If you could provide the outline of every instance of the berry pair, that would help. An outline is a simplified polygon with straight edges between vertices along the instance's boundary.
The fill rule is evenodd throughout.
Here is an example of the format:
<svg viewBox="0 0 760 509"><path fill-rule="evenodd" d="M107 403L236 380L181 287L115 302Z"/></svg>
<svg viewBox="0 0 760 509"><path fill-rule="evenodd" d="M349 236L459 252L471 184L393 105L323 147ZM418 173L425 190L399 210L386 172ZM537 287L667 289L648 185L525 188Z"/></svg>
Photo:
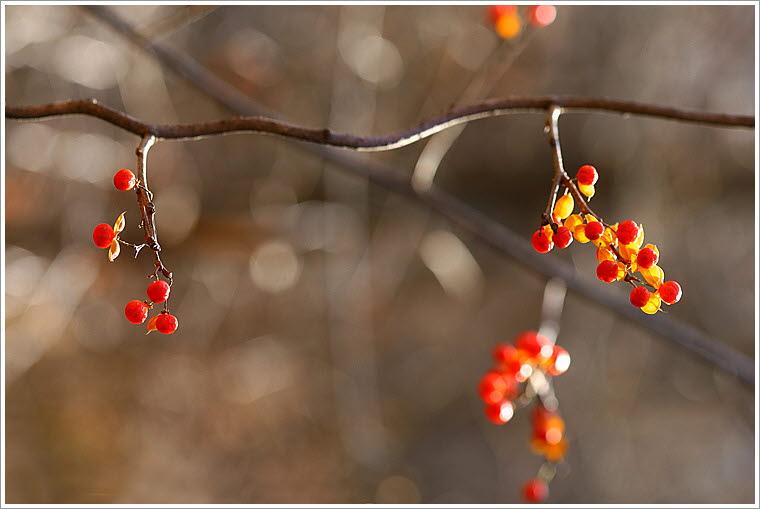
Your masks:
<svg viewBox="0 0 760 509"><path fill-rule="evenodd" d="M164 302L168 299L170 291L170 287L165 281L154 281L148 287L146 291L149 301L132 300L125 306L125 316L130 323L140 324L144 323L148 316L149 309L151 309L154 303L159 303ZM164 310L161 313L151 318L147 325L148 333L155 329L164 334L171 334L177 330L178 326L178 319Z"/></svg>
<svg viewBox="0 0 760 509"><path fill-rule="evenodd" d="M497 32L502 38L509 39L517 37L522 32L522 20L519 14L517 5L491 5L488 9L488 13L490 20ZM534 5L528 7L527 12L528 21L533 25L537 27L543 27L547 26L553 22L556 16L556 7L549 5Z"/></svg>

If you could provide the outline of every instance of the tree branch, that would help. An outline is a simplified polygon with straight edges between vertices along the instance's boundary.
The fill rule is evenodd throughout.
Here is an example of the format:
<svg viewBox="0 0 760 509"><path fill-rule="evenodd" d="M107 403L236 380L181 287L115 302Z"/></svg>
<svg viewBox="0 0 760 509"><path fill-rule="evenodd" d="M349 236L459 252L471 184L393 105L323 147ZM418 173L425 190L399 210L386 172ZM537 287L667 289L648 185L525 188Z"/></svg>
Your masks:
<svg viewBox="0 0 760 509"><path fill-rule="evenodd" d="M539 255L530 248L528 242L505 226L496 222L447 193L434 186L424 191L415 191L407 177L388 165L358 157L354 154L319 145L313 145L296 142L297 146L317 154L349 172L366 178L371 182L392 192L409 197L437 212L458 227L472 234L498 251L509 256L525 267L548 277L556 277L565 281L569 289L593 302L699 356L709 363L734 375L750 386L754 385L754 361L730 347L713 339L692 326L666 314L646 315L630 305L627 298L577 272L573 267L553 257ZM189 83L232 111L241 114L254 115L268 112L230 84L213 75L188 55L169 46L148 41L108 8L101 6L84 6L86 10L111 26L133 42L152 54L166 66L187 79ZM744 127L754 127L754 117L719 115L717 125ZM670 117L675 120L698 121L686 114L688 118ZM645 107L641 114L652 115Z"/></svg>
<svg viewBox="0 0 760 509"><path fill-rule="evenodd" d="M235 118L189 124L163 125L145 123L124 113L101 104L96 99L74 100L36 106L6 107L6 117L16 119L37 119L60 115L79 114L97 117L125 130L141 136L150 135L163 139L193 139L220 134L248 132L277 135L317 144L362 151L385 151L404 147L453 126L479 119L510 114L527 112L544 114L552 108L561 108L563 112L584 111L638 115L710 125L753 128L755 124L754 116L733 115L700 112L626 101L592 98L546 96L542 97L521 97L491 100L453 109L407 129L381 136L365 136L334 132L328 129L313 129L262 116Z"/></svg>

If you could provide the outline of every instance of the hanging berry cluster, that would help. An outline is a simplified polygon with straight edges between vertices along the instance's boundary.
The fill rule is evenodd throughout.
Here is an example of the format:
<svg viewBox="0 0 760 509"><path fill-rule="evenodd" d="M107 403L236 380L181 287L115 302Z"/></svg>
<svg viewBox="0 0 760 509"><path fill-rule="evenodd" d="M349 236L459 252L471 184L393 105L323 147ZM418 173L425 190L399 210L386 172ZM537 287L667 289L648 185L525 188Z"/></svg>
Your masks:
<svg viewBox="0 0 760 509"><path fill-rule="evenodd" d="M499 36L505 39L512 39L517 37L522 32L523 22L518 9L518 5L491 5L488 9L488 15L490 20ZM543 27L547 26L553 22L556 16L556 8L551 5L534 5L528 7L525 13L530 24L537 27Z"/></svg>
<svg viewBox="0 0 760 509"><path fill-rule="evenodd" d="M532 245L538 253L550 252L554 247L565 248L571 244L574 239L581 243L591 242L597 246L596 257L599 264L596 270L597 277L608 284L617 281L629 282L634 287L630 295L630 303L650 315L660 310L663 302L669 305L678 302L682 295L681 285L674 281L665 281L664 271L659 266L659 250L654 244L647 244L642 247L644 239L644 226L630 219L614 224L607 224L589 210L586 200L594 196L598 173L592 165L584 165L578 170L575 181L579 192L581 212L574 215L575 203L571 190L574 186L573 182L566 183L563 195L556 199L551 219L544 218L542 226L533 234ZM643 279L633 276L638 271Z"/></svg>
<svg viewBox="0 0 760 509"><path fill-rule="evenodd" d="M523 497L530 502L541 502L548 496L548 484L554 476L555 466L564 459L568 446L564 434L564 422L556 409L556 401L550 379L565 372L569 367L571 360L567 351L536 331L525 331L517 336L513 344L501 343L493 349L494 367L482 377L478 388L480 397L485 402L485 415L493 423L501 425L511 420L517 408L530 405L534 400L538 400L532 413L533 433L530 445L532 451L544 457L545 461L535 478L528 481L523 488ZM550 403L554 410L546 409Z"/></svg>
<svg viewBox="0 0 760 509"><path fill-rule="evenodd" d="M164 303L164 309L148 321L146 334L156 330L164 334L171 334L178 329L178 319L168 311L168 301L171 289L172 277L170 272L163 266L158 255L160 248L155 237L155 228L152 222L152 215L156 210L150 198L152 194L136 177L130 169L121 169L113 177L114 186L121 191L137 190L138 200L145 212L141 226L150 234L146 236L146 242L142 244L132 244L121 239L120 234L125 226L125 212L121 213L112 227L107 223L102 223L96 226L93 232L93 240L96 246L103 249L108 248L108 259L112 262L119 256L121 243L135 248L135 258L143 247L148 246L152 248L156 257L156 270L147 277L157 279L148 285L146 292L148 299L144 301L132 300L125 306L125 316L130 323L141 324L147 320L149 312L155 304ZM167 281L159 280L159 274L163 274ZM146 224L150 220L150 227Z"/></svg>

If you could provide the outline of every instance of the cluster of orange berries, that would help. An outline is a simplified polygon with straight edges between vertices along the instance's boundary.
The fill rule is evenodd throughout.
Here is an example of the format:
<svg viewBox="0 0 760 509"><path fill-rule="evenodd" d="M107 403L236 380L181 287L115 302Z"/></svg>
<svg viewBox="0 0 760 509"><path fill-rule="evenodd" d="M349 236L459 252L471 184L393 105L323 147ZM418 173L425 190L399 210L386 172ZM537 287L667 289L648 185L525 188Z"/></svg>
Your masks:
<svg viewBox="0 0 760 509"><path fill-rule="evenodd" d="M494 367L484 375L479 384L479 394L485 405L485 413L488 419L497 424L505 424L514 416L515 407L512 401L520 394L520 384L528 380L535 370L542 370L546 375L555 376L564 373L570 365L570 356L564 348L553 344L544 336L534 331L526 331L517 336L514 344L503 343L496 346L493 351Z"/></svg>
<svg viewBox="0 0 760 509"><path fill-rule="evenodd" d="M660 310L662 302L669 305L680 301L682 294L681 286L675 281L664 281L664 271L657 264L659 260L659 250L654 244L647 244L643 247L644 227L631 219L610 225L605 224L591 214L584 213L574 214L575 200L566 187L566 193L557 199L553 211L551 222L543 226L533 234L532 245L537 252L545 253L556 247L565 248L571 244L574 239L581 243L593 242L597 246L596 257L599 263L596 272L599 279L608 283L624 280L630 282L634 287L630 295L631 304L642 309L645 313L652 314ZM598 179L598 172L592 165L584 165L578 171L576 178L579 192L590 199L595 193L594 185ZM654 291L649 291L637 277L632 275L638 271L645 281ZM643 285L637 286L637 282Z"/></svg>
<svg viewBox="0 0 760 509"><path fill-rule="evenodd" d="M538 369L548 376L556 376L565 372L569 367L571 360L567 351L563 348L553 344L544 336L534 331L525 331L518 335L513 344L502 343L495 347L492 355L496 365L480 379L478 390L480 397L485 403L485 416L496 424L502 425L511 420L515 411L514 401L521 393L520 384L527 381ZM542 456L550 463L557 463L563 460L568 447L564 434L565 424L557 412L548 410L539 402L532 413L532 425L533 431L530 445L533 452ZM528 481L523 488L523 497L530 502L541 502L548 496L547 479L538 477Z"/></svg>
<svg viewBox="0 0 760 509"><path fill-rule="evenodd" d="M144 323L153 304L165 302L169 298L170 288L169 284L164 281L153 281L147 288L146 292L149 300L145 301L133 300L128 303L125 308L125 316L130 323L139 324ZM177 330L178 326L178 321L176 317L170 314L167 310L163 310L162 312L154 316L148 321L146 334L156 330L164 334L171 334Z"/></svg>
<svg viewBox="0 0 760 509"><path fill-rule="evenodd" d="M490 5L488 11L489 19L494 26L496 31L502 38L509 39L515 38L521 33L523 24L522 19L519 14L517 5ZM533 25L539 27L543 27L547 26L553 22L556 16L556 8L551 5L534 5L527 8L527 19Z"/></svg>
<svg viewBox="0 0 760 509"><path fill-rule="evenodd" d="M148 297L147 301L132 300L125 306L125 316L130 323L140 324L144 323L153 304L166 302L169 298L170 286L166 281L156 280L149 285L146 291ZM113 226L107 223L102 223L96 226L93 232L93 241L97 247L104 249L109 248L108 257L109 261L114 261L119 254L121 241L119 235L125 226L124 211L117 219ZM148 333L155 330L165 334L171 334L178 329L178 319L165 309L160 313L149 320L147 325ZM138 182L133 172L127 169L121 169L114 176L113 181L114 185L118 190L127 191L134 189Z"/></svg>

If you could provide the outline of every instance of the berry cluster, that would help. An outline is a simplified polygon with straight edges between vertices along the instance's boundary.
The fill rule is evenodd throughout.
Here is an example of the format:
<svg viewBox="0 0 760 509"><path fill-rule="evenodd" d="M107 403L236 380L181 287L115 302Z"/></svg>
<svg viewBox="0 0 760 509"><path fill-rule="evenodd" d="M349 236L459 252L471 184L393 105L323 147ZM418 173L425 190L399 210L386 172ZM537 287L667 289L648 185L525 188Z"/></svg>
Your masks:
<svg viewBox="0 0 760 509"><path fill-rule="evenodd" d="M532 245L538 253L550 252L555 247L566 248L574 239L581 243L593 242L597 247L596 257L599 264L596 270L598 278L607 283L624 280L634 286L630 296L631 304L642 309L645 313L652 314L660 310L662 302L669 305L680 301L682 294L681 286L676 281L664 281L664 271L657 264L659 260L659 251L654 244L646 244L643 248L644 228L631 219L609 225L588 210L585 200L581 204L581 213L574 214L575 202L571 189L576 185L570 181L566 182L565 193L556 200L551 218L533 234ZM588 199L594 196L598 173L592 165L584 165L578 171L576 178L577 190ZM632 274L639 271L644 281Z"/></svg>
<svg viewBox="0 0 760 509"><path fill-rule="evenodd" d="M132 300L125 306L125 315L128 321L135 324L140 324L144 323L148 316L149 309L153 308L153 304L166 302L169 298L170 290L169 284L164 281L153 281L147 288L146 292L148 297L147 301ZM177 330L178 326L178 320L165 309L160 313L152 317L148 322L147 327L148 331L146 334L156 330L164 334L171 334Z"/></svg>
<svg viewBox="0 0 760 509"><path fill-rule="evenodd" d="M156 281L149 284L146 290L148 301L132 300L125 306L125 316L130 323L141 324L145 322L148 316L149 310L153 308L153 304L164 303L164 309L149 320L147 325L148 333L155 330L165 334L171 334L178 329L178 319L168 312L167 303L171 288L170 284L165 281L158 280L158 270L148 277L156 277ZM113 227L105 222L96 226L93 232L93 240L96 246L103 249L108 248L108 259L113 262L120 253L120 244L125 244L135 248L137 256L141 247L121 240L119 236L125 226L125 211L117 219ZM113 182L115 187L123 192L134 189L139 183L133 172L127 169L121 169L114 175Z"/></svg>
<svg viewBox="0 0 760 509"><path fill-rule="evenodd" d="M521 393L520 384L526 382L537 369L550 376L556 376L565 372L570 364L570 356L564 348L553 344L544 336L534 331L525 331L517 337L514 344L501 343L493 349L494 368L483 376L480 382L479 389L480 398L485 402L485 415L495 424L504 424L512 418L515 408L512 401Z"/></svg>
<svg viewBox="0 0 760 509"><path fill-rule="evenodd" d="M493 423L501 425L511 420L515 412L517 400L525 407L537 394L528 392L521 384L526 383L539 374L544 379L562 374L568 369L571 361L568 352L563 348L553 344L544 336L534 331L525 331L517 336L513 344L502 343L496 346L493 351L494 367L482 377L478 388L480 397L485 403L485 415ZM548 496L548 483L553 475L553 465L563 460L568 447L564 434L564 422L557 411L548 411L540 399L532 413L533 432L530 447L537 454L542 455L552 468L542 468L537 477L528 481L523 488L523 497L530 502L541 502Z"/></svg>
<svg viewBox="0 0 760 509"><path fill-rule="evenodd" d="M506 39L512 39L516 37L521 33L523 24L517 5L491 5L488 9L489 18L499 36ZM543 27L547 26L553 22L556 16L556 8L551 5L536 5L528 7L526 12L529 23L537 27Z"/></svg>

